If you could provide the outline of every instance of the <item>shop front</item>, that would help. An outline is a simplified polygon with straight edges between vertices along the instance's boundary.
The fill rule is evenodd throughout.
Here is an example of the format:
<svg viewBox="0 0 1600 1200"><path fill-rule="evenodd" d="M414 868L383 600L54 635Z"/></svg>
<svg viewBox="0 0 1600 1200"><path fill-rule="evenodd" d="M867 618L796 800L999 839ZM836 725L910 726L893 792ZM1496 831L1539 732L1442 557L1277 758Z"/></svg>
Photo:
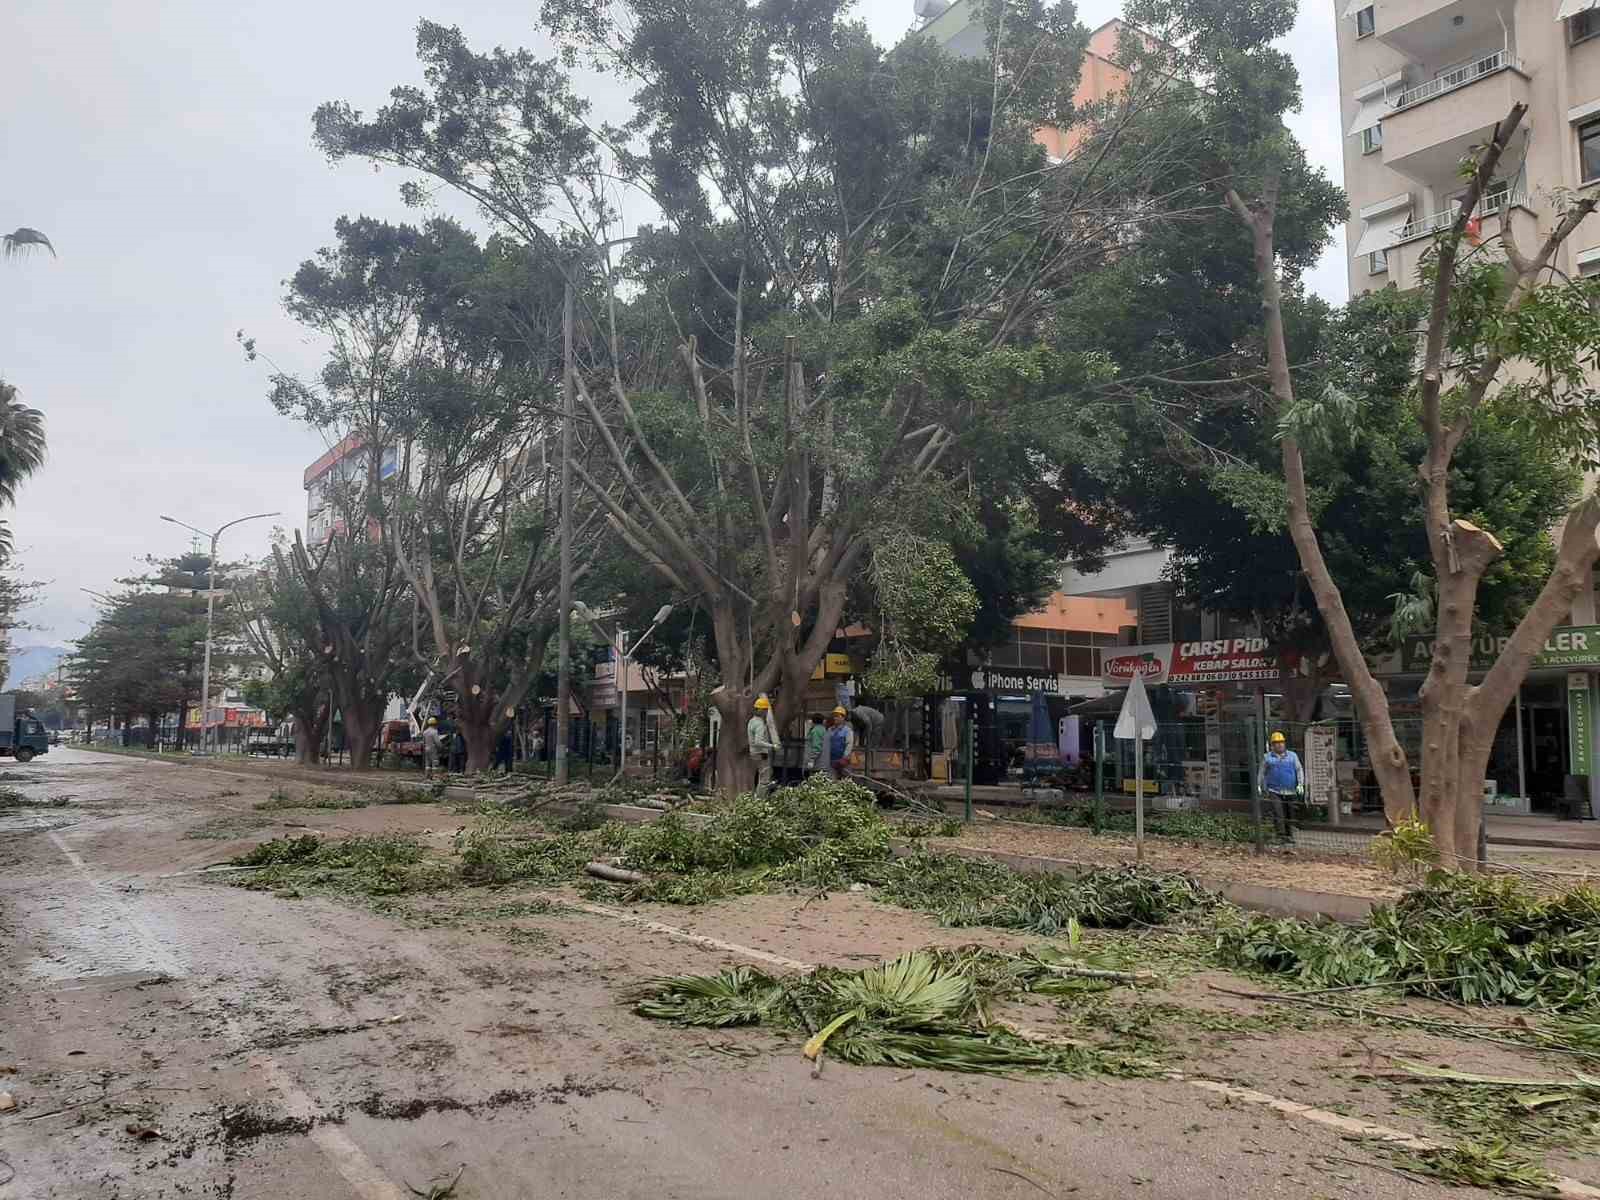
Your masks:
<svg viewBox="0 0 1600 1200"><path fill-rule="evenodd" d="M1149 691L1158 731L1145 748L1146 791L1171 798L1171 807L1247 805L1269 723L1280 722L1282 705L1276 689L1280 664L1262 637L1244 636L1219 639L1126 646L1103 656L1102 677L1108 690L1105 698L1074 707L1073 713L1081 719L1084 739L1092 748L1096 726L1100 728L1108 787L1132 794L1134 787L1133 744L1112 739L1110 732L1131 679L1141 675Z"/></svg>
<svg viewBox="0 0 1600 1200"><path fill-rule="evenodd" d="M1536 656L1515 700L1499 723L1483 785L1487 810L1504 814L1538 813L1589 816L1595 811L1597 782L1592 766L1595 749L1595 690L1600 672L1600 625L1557 627ZM1396 731L1415 769L1421 758L1421 708L1418 693L1432 662L1433 639L1418 637L1405 640L1392 670L1382 675ZM1472 642L1470 682L1479 682L1509 641L1504 637L1482 637Z"/></svg>

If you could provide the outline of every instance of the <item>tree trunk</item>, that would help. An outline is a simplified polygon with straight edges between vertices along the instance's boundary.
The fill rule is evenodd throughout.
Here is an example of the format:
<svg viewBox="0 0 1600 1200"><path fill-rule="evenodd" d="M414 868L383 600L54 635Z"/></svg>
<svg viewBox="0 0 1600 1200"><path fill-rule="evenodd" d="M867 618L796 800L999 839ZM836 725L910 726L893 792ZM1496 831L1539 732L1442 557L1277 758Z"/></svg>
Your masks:
<svg viewBox="0 0 1600 1200"><path fill-rule="evenodd" d="M749 753L746 724L752 712L754 696L746 690L735 691L725 685L713 693L712 698L721 716L721 732L716 749L717 759L717 788L724 797L731 798L753 789L756 774L754 764Z"/></svg>
<svg viewBox="0 0 1600 1200"><path fill-rule="evenodd" d="M296 762L301 765L317 765L321 760L321 752L328 721L332 718L326 704L314 699L308 704L302 704L291 709L291 715L294 719L294 737L296 748Z"/></svg>
<svg viewBox="0 0 1600 1200"><path fill-rule="evenodd" d="M465 745L466 752L465 773L472 774L489 771L492 761L496 738L495 721L471 715L464 708L459 724Z"/></svg>
<svg viewBox="0 0 1600 1200"><path fill-rule="evenodd" d="M1316 603L1328 630L1331 648L1355 700L1369 744L1371 762L1381 790L1387 818L1393 823L1410 815L1415 803L1408 758L1394 733L1386 695L1367 664L1358 637L1324 557L1309 512L1309 499L1302 454L1295 438L1286 434L1280 440L1281 462L1287 489L1289 531ZM1269 179L1262 204L1252 210L1234 190L1226 197L1231 208L1252 233L1255 266L1261 289L1265 339L1272 392L1279 413L1289 412L1295 399L1286 341L1273 229L1279 181Z"/></svg>
<svg viewBox="0 0 1600 1200"><path fill-rule="evenodd" d="M344 715L345 736L353 770L365 770L370 768L375 738L382 713L379 705L364 697L353 700L347 696L341 698L340 708Z"/></svg>

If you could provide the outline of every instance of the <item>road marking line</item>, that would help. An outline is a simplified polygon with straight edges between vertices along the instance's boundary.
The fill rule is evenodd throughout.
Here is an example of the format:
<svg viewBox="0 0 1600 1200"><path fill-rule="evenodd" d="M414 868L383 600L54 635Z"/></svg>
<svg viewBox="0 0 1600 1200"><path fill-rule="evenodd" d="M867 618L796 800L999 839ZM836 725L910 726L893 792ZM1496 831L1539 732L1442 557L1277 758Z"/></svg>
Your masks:
<svg viewBox="0 0 1600 1200"><path fill-rule="evenodd" d="M1217 1081L1191 1078L1176 1074L1172 1077L1195 1087L1247 1103L1266 1107L1285 1115L1332 1128L1346 1134L1420 1150L1440 1149L1443 1143L1378 1124L1356 1119L1301 1103L1277 1097L1255 1090ZM1557 1176L1549 1182L1555 1194L1573 1200L1598 1200L1600 1190L1570 1177Z"/></svg>
<svg viewBox="0 0 1600 1200"><path fill-rule="evenodd" d="M407 1193L387 1177L341 1127L317 1123L322 1115L317 1103L295 1083L286 1070L270 1055L252 1055L248 1061L262 1073L269 1085L280 1092L284 1105L295 1118L312 1122L308 1135L361 1200L408 1200ZM186 980L188 976L176 958L143 926L132 909L96 878L85 862L57 832L50 831L49 838L88 885L109 904L121 910L128 928L154 961L190 997L192 1006L207 1010L227 1028L229 1035L242 1049L248 1050L249 1040L234 1016Z"/></svg>
<svg viewBox="0 0 1600 1200"><path fill-rule="evenodd" d="M678 940L708 948L741 955L769 964L804 973L814 971L818 964L803 962L754 948L693 933L604 906L577 901L559 900L564 906L592 914L606 917Z"/></svg>
<svg viewBox="0 0 1600 1200"><path fill-rule="evenodd" d="M1201 1089L1272 1109L1282 1114L1332 1128L1346 1134L1422 1150L1441 1148L1441 1143L1386 1126L1353 1118L1251 1089L1212 1080L1191 1078L1174 1071L1167 1078ZM817 964L803 962L740 944L700 935L604 906L582 902L561 900L566 907L601 916L679 940L802 972L815 971ZM1575 1179L1559 1176L1550 1181L1555 1194L1570 1200L1600 1200L1600 1190ZM1030 1029L1025 1035L1048 1039L1048 1035Z"/></svg>

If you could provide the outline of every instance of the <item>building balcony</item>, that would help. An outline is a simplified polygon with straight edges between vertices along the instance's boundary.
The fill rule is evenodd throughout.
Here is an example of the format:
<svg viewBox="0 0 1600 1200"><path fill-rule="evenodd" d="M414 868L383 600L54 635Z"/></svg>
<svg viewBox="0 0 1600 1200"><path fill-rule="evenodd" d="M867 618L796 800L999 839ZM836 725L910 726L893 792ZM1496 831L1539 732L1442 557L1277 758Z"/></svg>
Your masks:
<svg viewBox="0 0 1600 1200"><path fill-rule="evenodd" d="M1528 103L1530 82L1518 59L1502 50L1469 62L1400 93L1383 120L1383 163L1421 182L1454 176L1460 160L1490 139L1494 129L1516 103Z"/></svg>
<svg viewBox="0 0 1600 1200"><path fill-rule="evenodd" d="M1517 208L1532 212L1526 193L1521 187L1515 189L1498 191L1480 203L1475 214L1479 224L1479 236L1486 238L1499 232L1499 220L1508 209ZM1457 214L1456 205L1450 205L1438 211L1416 218L1399 228L1394 235L1396 245L1423 238L1430 237L1451 227ZM1490 229L1490 217L1495 219Z"/></svg>
<svg viewBox="0 0 1600 1200"><path fill-rule="evenodd" d="M1421 215L1396 230L1385 254L1388 270L1366 278L1373 287L1391 283L1404 291L1418 286L1423 259L1434 251L1433 235L1449 227L1456 215L1452 206L1438 212ZM1498 257L1498 240L1505 222L1510 221L1513 238L1526 254L1538 245L1538 220L1527 199L1519 192L1481 205L1477 238L1488 252Z"/></svg>
<svg viewBox="0 0 1600 1200"><path fill-rule="evenodd" d="M1416 62L1438 61L1441 53L1464 58L1471 50L1456 48L1488 45L1502 41L1504 35L1495 0L1377 0L1375 11L1375 36Z"/></svg>

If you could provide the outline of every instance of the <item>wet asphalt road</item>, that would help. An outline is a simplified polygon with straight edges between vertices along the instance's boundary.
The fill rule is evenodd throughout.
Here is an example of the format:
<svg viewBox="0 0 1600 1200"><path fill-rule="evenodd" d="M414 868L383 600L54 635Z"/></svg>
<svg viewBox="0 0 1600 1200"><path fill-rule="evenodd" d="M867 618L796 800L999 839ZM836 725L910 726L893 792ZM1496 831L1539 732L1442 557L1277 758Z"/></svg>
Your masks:
<svg viewBox="0 0 1600 1200"><path fill-rule="evenodd" d="M756 1032L672 1030L633 1015L623 1001L629 988L660 973L712 970L744 960L736 946L805 961L866 961L925 942L973 940L854 895L803 906L791 897L761 897L651 915L735 947L723 951L592 912L519 912L517 892L478 892L391 912L322 899L287 899L225 886L192 873L294 823L342 831L404 828L444 847L464 816L430 806L263 815L252 810L272 781L63 748L0 779L33 802L66 796L65 805L0 809L0 1071L18 1109L1 1114L0 1198L402 1199L460 1174L455 1200L501 1197L937 1199L963 1197L1425 1197L1476 1193L1417 1184L1347 1160L1361 1157L1337 1133L1168 1081L1001 1080L830 1065L815 1079L794 1045ZM1278 1048L1252 1048L1253 1086L1283 1088L1305 1066Z"/></svg>

